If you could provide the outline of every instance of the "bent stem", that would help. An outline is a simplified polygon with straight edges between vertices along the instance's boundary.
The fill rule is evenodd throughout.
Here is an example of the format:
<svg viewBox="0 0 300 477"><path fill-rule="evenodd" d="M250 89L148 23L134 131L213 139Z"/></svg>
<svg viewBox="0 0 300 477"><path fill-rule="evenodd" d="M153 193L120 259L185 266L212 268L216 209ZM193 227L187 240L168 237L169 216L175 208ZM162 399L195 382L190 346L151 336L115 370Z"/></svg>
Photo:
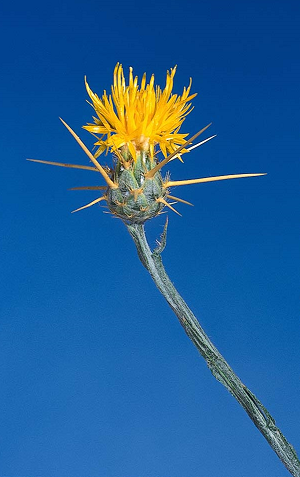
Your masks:
<svg viewBox="0 0 300 477"><path fill-rule="evenodd" d="M157 248L152 252L149 246L145 235L144 226L139 224L126 224L129 232L135 243L140 260L151 276L157 287L175 313L186 333L205 360L214 377L231 393L243 408L285 466L294 477L300 477L300 462L293 447L287 440L276 425L274 420L268 411L256 397L241 381L223 357L212 343L200 325L198 321L170 280L165 270L162 262L161 255L166 243L166 235L167 223L166 225L159 244Z"/></svg>

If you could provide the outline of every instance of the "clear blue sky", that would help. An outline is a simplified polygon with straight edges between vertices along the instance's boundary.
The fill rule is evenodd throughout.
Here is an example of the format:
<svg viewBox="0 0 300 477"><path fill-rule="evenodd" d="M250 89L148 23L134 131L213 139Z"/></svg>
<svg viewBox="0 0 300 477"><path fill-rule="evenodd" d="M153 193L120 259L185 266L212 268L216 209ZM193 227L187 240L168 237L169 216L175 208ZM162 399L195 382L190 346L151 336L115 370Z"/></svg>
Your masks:
<svg viewBox="0 0 300 477"><path fill-rule="evenodd" d="M299 333L300 237L299 210L300 180L300 103L299 99L300 9L299 1L241 1L123 2L80 1L6 2L1 8L1 204L1 310L0 477L283 477L289 475L247 416L220 384L216 382L138 260L134 246L123 224L107 215L99 205L71 216L70 211L97 197L97 193L67 191L71 186L96 185L98 176L88 171L70 170L25 162L26 157L88 165L88 160L58 119L61 115L91 148L94 139L80 127L91 120L92 108L87 104L83 78L86 74L92 89L100 94L111 85L113 68L118 60L127 69L132 65L136 74L155 73L158 85L164 83L166 70L178 64L174 91L180 93L192 76L195 108L185 122L181 132L194 133L212 120L211 133L219 136L187 157L184 164L171 162L172 180L234 173L269 172L265 177L182 187L179 194L196 205L192 208L182 204L177 207L184 216L170 215L168 244L163 259L171 277L209 335L244 382L263 401L286 436L300 453L300 384ZM147 232L152 245L162 231L163 217L148 223Z"/></svg>

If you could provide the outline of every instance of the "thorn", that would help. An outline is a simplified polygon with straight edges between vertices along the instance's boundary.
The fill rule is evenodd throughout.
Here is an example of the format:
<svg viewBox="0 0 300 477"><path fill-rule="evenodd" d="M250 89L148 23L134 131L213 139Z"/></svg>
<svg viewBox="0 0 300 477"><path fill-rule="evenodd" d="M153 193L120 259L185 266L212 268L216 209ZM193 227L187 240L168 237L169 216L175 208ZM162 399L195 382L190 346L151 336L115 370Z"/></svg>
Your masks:
<svg viewBox="0 0 300 477"><path fill-rule="evenodd" d="M141 188L137 189L131 189L130 191L134 197L135 202L137 201L138 195L141 195L139 194L143 193L143 189Z"/></svg>
<svg viewBox="0 0 300 477"><path fill-rule="evenodd" d="M185 204L193 206L193 204L189 202L184 200L168 194L166 196L171 199L176 201L179 202L185 203Z"/></svg>
<svg viewBox="0 0 300 477"><path fill-rule="evenodd" d="M103 196L99 198L81 207L77 209L72 211L71 213L72 213L82 210L91 206L103 200L106 200L106 196Z"/></svg>
<svg viewBox="0 0 300 477"><path fill-rule="evenodd" d="M173 211L180 216L182 215L166 201L162 198L159 198L155 200L158 202L159 202L163 203L166 206L168 207Z"/></svg>
<svg viewBox="0 0 300 477"><path fill-rule="evenodd" d="M168 213L165 211L160 211L160 213L159 211L157 215L162 215Z"/></svg>
<svg viewBox="0 0 300 477"><path fill-rule="evenodd" d="M253 177L266 175L266 173L256 173L254 174L242 174L228 175L211 177L196 179L187 180L175 181L168 181L164 183L164 187L178 186L183 185L187 185L199 183L210 182L219 181L223 180L240 178Z"/></svg>
<svg viewBox="0 0 300 477"><path fill-rule="evenodd" d="M202 145L212 139L216 137L217 136L216 134L212 136L188 148L187 150L190 151Z"/></svg>
<svg viewBox="0 0 300 477"><path fill-rule="evenodd" d="M119 206L124 207L125 203L125 199L123 202L121 202L117 200L114 201L115 205Z"/></svg>
<svg viewBox="0 0 300 477"><path fill-rule="evenodd" d="M187 149L188 153L189 152L194 149L202 145L212 139L216 137L218 135L214 135L210 137L192 146L188 148ZM182 163L184 162L181 158L180 156L182 155L178 155L173 158L174 160L177 156L178 158Z"/></svg>
<svg viewBox="0 0 300 477"><path fill-rule="evenodd" d="M68 130L77 142L87 155L102 175L110 188L115 189L119 187L110 179L110 178L106 172L103 168L99 163L81 140L68 124L63 120L59 118L64 125Z"/></svg>
<svg viewBox="0 0 300 477"><path fill-rule="evenodd" d="M152 169L145 174L145 178L150 179L154 177L155 173L159 170L166 164L174 157L184 149L186 148L186 146L193 142L196 138L206 130L212 123L211 123L199 131L193 136L189 139L175 151L172 153L162 161L159 163Z"/></svg>
<svg viewBox="0 0 300 477"><path fill-rule="evenodd" d="M113 152L118 158L121 163L126 170L128 170L130 166L130 161L126 161L123 157L121 153L118 149L114 150Z"/></svg>
<svg viewBox="0 0 300 477"><path fill-rule="evenodd" d="M85 187L76 187L68 189L69 190L106 190L107 188L107 186L87 186Z"/></svg>
<svg viewBox="0 0 300 477"><path fill-rule="evenodd" d="M154 250L152 254L158 256L156 255L160 255L162 253L166 246L167 234L168 221L168 217L167 216L166 220L162 234L161 233L160 241L157 240L157 246Z"/></svg>
<svg viewBox="0 0 300 477"><path fill-rule="evenodd" d="M172 158L171 158L169 162L171 162L173 160L177 159L182 163L184 164L184 161L181 156L183 155L179 153L180 154L176 155Z"/></svg>
<svg viewBox="0 0 300 477"><path fill-rule="evenodd" d="M98 169L95 167L90 166L86 166L70 164L54 162L46 161L42 160L30 159L25 159L28 161L39 163L41 163L51 165L64 167L80 169L90 170L97 171L98 173Z"/></svg>

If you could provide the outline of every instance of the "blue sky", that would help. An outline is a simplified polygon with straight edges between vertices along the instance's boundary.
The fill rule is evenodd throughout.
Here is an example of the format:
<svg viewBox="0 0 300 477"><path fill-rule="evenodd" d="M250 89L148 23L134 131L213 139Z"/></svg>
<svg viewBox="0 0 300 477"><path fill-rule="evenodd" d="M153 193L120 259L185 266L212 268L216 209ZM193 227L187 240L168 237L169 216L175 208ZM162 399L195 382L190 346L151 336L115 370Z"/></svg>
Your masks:
<svg viewBox="0 0 300 477"><path fill-rule="evenodd" d="M300 119L299 83L300 7L298 1L161 2L139 3L56 0L49 2L8 2L1 6L1 107L2 111L1 260L1 329L0 333L1 385L0 477L16 477L283 477L289 474L241 408L212 376L139 262L133 244L123 224L107 215L99 206L71 215L70 211L97 197L95 193L67 191L69 187L98 184L92 172L58 168L26 162L26 158L85 164L89 161L57 118L62 116L91 148L94 139L80 127L91 120L92 110L88 104L83 79L86 74L92 89L100 94L111 85L113 68L118 61L139 75L155 73L157 84L164 84L166 70L177 64L174 92L180 93L192 76L195 108L183 125L182 132L194 133L212 121L210 132L218 137L187 157L184 164L171 162L172 180L236 173L267 172L265 177L182 187L179 194L196 206L178 205L183 218L170 213L168 244L163 257L169 274L211 338L247 386L260 398L288 439L300 451L299 267ZM146 224L151 245L162 231L163 217Z"/></svg>

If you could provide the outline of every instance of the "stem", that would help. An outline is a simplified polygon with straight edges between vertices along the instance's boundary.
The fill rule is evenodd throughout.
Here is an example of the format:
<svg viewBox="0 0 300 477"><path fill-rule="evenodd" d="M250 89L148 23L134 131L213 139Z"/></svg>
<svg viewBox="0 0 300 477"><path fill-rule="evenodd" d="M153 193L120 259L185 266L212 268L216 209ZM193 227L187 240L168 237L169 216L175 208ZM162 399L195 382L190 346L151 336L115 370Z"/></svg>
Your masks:
<svg viewBox="0 0 300 477"><path fill-rule="evenodd" d="M164 268L161 258L161 253L165 245L166 239L166 226L162 238L162 242L157 249L152 252L149 246L145 235L144 226L137 224L127 224L127 228L135 243L140 260L151 276L157 287L175 313L186 333L205 360L212 373L215 377L235 398L243 408L285 466L294 477L300 477L300 462L293 447L287 440L276 425L274 420L268 411L256 397L240 380L223 357L212 343L200 325L198 321L170 280Z"/></svg>

